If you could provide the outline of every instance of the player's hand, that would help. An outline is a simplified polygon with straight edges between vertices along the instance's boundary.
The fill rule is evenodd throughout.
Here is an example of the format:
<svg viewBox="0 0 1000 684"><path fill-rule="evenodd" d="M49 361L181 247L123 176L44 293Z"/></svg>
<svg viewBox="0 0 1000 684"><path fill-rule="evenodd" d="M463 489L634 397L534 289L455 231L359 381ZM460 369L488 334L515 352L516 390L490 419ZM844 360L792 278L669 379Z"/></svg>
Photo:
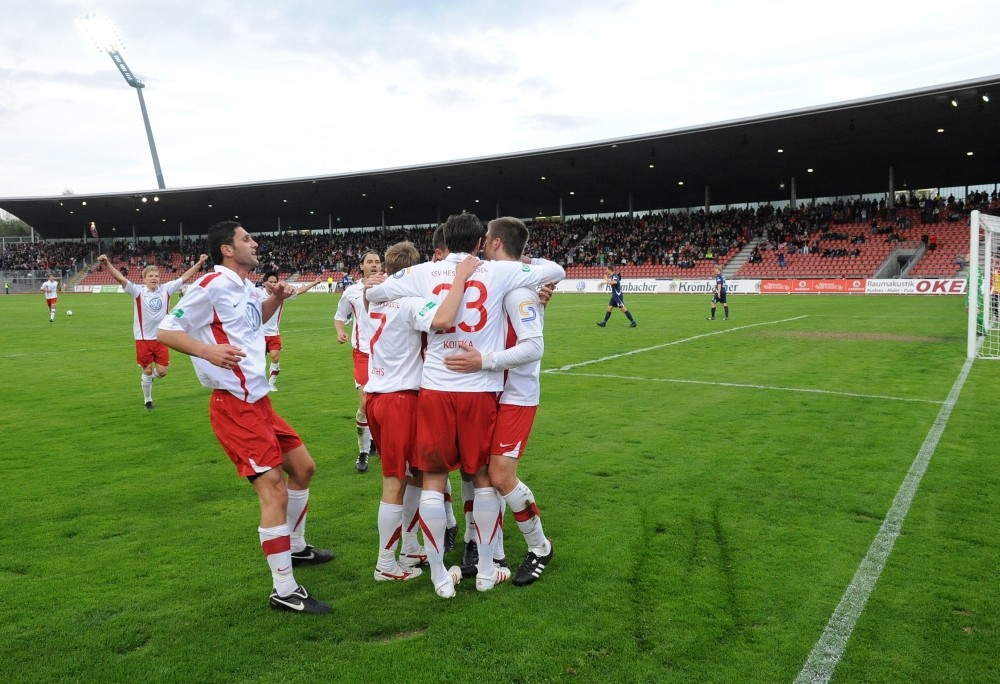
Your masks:
<svg viewBox="0 0 1000 684"><path fill-rule="evenodd" d="M297 288L284 281L280 281L277 283L265 283L265 290L271 295L283 300L287 299L295 294Z"/></svg>
<svg viewBox="0 0 1000 684"><path fill-rule="evenodd" d="M372 273L368 278L364 280L364 285L365 289L376 286L382 283L387 279L387 275L380 272Z"/></svg>
<svg viewBox="0 0 1000 684"><path fill-rule="evenodd" d="M342 344L346 343L348 339L348 335L346 331L337 333L337 339L338 343Z"/></svg>
<svg viewBox="0 0 1000 684"><path fill-rule="evenodd" d="M98 257L98 261L103 264L107 264L109 260L107 256L103 254L102 254Z"/></svg>
<svg viewBox="0 0 1000 684"><path fill-rule="evenodd" d="M454 372L469 373L475 372L482 369L482 354L467 342L459 342L459 346L465 351L459 353L446 356L443 358L446 368Z"/></svg>
<svg viewBox="0 0 1000 684"><path fill-rule="evenodd" d="M205 357L210 363L224 369L231 369L238 365L241 359L246 357L246 353L233 345L223 344L212 346L209 352Z"/></svg>
<svg viewBox="0 0 1000 684"><path fill-rule="evenodd" d="M468 255L463 261L456 265L456 278L461 279L463 282L473 275L480 264L480 260L476 256Z"/></svg>
<svg viewBox="0 0 1000 684"><path fill-rule="evenodd" d="M555 292L556 286L556 282L549 282L541 287L538 292L540 303L545 307Z"/></svg>

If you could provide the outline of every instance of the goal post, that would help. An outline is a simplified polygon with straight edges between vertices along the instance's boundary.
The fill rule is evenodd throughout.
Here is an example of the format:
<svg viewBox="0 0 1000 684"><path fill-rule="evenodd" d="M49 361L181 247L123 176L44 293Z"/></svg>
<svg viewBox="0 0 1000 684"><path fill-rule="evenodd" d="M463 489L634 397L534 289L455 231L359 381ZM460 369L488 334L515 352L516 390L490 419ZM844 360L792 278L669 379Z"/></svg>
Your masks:
<svg viewBox="0 0 1000 684"><path fill-rule="evenodd" d="M969 273L967 289L968 314L967 329L967 358L1000 359L1000 287L1000 217L984 214L977 210L970 214L970 238Z"/></svg>

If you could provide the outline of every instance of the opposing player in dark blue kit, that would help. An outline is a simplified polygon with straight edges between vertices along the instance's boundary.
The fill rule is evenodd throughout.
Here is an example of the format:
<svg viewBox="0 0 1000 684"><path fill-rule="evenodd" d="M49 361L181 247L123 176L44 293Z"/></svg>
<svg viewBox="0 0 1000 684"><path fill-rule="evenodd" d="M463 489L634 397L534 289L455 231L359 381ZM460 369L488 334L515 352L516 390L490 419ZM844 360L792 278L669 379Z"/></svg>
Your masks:
<svg viewBox="0 0 1000 684"><path fill-rule="evenodd" d="M612 295L608 305L604 320L597 323L598 326L605 327L614 309L619 307L630 321L630 327L637 327L637 324L632 315L624 303L621 285L621 275L615 272L611 266L606 267L607 275L601 282L610 288Z"/></svg>
<svg viewBox="0 0 1000 684"><path fill-rule="evenodd" d="M711 314L708 320L714 320L716 313L717 303L722 303L724 308L724 320L729 320L729 308L727 302L727 290L726 279L722 272L721 266L716 266L715 271L715 290L714 288L711 309Z"/></svg>

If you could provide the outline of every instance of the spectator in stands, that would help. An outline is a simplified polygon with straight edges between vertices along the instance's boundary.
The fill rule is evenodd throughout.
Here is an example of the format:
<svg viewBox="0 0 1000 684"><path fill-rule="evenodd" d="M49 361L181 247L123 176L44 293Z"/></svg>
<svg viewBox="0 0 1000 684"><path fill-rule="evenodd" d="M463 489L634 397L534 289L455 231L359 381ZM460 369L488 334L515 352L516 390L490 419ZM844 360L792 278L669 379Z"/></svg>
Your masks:
<svg viewBox="0 0 1000 684"><path fill-rule="evenodd" d="M786 265L785 253L783 251L779 251L777 255L778 267L784 268Z"/></svg>
<svg viewBox="0 0 1000 684"><path fill-rule="evenodd" d="M937 249L938 243L938 239L936 233L931 233L928 238L927 249L933 251Z"/></svg>
<svg viewBox="0 0 1000 684"><path fill-rule="evenodd" d="M955 258L953 263L959 267L959 269L963 269L967 267L968 264L965 256L959 253Z"/></svg>

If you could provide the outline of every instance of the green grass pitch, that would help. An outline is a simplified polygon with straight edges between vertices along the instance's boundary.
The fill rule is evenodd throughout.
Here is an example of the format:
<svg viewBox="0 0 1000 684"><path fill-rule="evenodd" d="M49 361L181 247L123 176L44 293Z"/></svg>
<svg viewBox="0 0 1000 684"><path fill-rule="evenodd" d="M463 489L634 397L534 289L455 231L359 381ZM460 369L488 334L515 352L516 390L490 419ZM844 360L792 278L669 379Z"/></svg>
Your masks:
<svg viewBox="0 0 1000 684"><path fill-rule="evenodd" d="M941 434L894 545L832 675L835 682L997 682L1000 616L1000 494L996 418L1000 387L1000 362L976 361L944 426L935 424L965 362L965 301L959 297L733 296L731 321L708 321L708 296L628 296L638 329L616 311L606 329L598 328L608 297L558 294L547 311L542 403L521 469L557 553L538 583L480 594L466 581L451 602L435 597L427 577L401 586L372 582L377 542L378 462L366 476L355 473L354 408L349 347L337 345L332 323L337 296L308 294L285 306L282 369L275 406L302 435L316 461L307 535L338 554L330 565L297 569L297 579L334 608L332 616L282 615L267 609L270 578L257 541L257 502L214 440L207 419L208 392L197 383L188 358L173 352L170 375L154 384L155 412L144 411L131 334L130 299L121 295L61 294L57 320L50 324L41 295L0 297L3 491L0 507L0 681L31 682L782 682L795 680L858 569L929 433ZM525 552L523 539L508 515L506 551L516 564Z"/></svg>

